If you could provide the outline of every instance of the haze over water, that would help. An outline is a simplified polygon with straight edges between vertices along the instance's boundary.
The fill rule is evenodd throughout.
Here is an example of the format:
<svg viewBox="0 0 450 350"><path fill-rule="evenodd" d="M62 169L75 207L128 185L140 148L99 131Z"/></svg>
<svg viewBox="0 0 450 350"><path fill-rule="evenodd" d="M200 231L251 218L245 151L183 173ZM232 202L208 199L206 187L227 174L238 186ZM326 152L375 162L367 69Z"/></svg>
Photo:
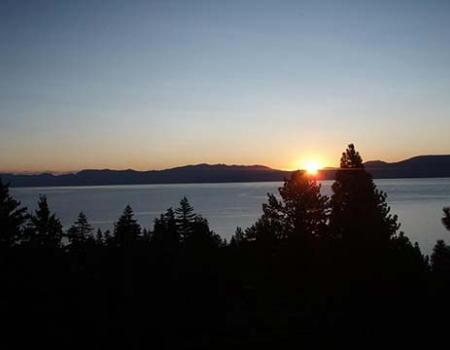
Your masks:
<svg viewBox="0 0 450 350"><path fill-rule="evenodd" d="M266 201L267 193L277 193L277 188L282 184L277 182L259 183L178 184L170 185L144 185L122 186L79 187L15 188L11 189L13 195L30 209L35 209L39 194L45 194L48 198L51 207L61 219L66 228L71 225L80 211L85 212L93 226L104 230L113 228L113 224L127 204L131 205L140 224L146 228L152 228L153 219L170 207L176 207L183 196L187 196L197 212L201 214L210 222L212 229L226 239L230 239L237 226L245 228L253 224L262 212L262 204ZM442 208L450 204L450 178L440 179L381 179L375 181L378 187L388 193L388 201L393 214L397 214L402 225L401 228L413 242L417 241L425 254L429 254L437 239L450 239L441 222ZM330 196L332 181L322 181L322 192Z"/></svg>

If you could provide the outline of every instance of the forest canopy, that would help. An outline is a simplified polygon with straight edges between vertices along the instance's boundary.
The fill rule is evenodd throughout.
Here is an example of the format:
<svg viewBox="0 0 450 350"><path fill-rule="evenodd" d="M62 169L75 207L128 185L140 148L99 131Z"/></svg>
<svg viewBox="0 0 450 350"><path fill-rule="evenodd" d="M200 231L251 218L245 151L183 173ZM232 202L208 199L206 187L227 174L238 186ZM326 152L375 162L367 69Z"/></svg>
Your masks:
<svg viewBox="0 0 450 350"><path fill-rule="evenodd" d="M378 189L364 166L361 156L351 143L342 155L340 167L336 173L331 196L324 196L315 176L299 171L286 178L277 195L269 193L260 218L249 228L237 228L229 243L212 231L206 218L197 213L186 198L182 198L178 207L168 209L155 219L152 228L141 228L128 204L111 231L95 230L84 213L80 213L71 227L65 230L44 196L40 197L37 208L32 214L10 195L8 185L0 181L0 270L3 280L0 296L4 317L10 320L1 345L23 345L30 341L74 349L88 342L95 348L227 348L231 346L282 345L295 340L298 345L318 338L342 340L348 337L354 339L376 333L377 340L402 335L402 331L420 331L422 335L440 328L439 316L450 307L450 247L443 241L437 242L430 259L401 231L397 216L391 213L386 194ZM450 231L450 208L444 208L442 222Z"/></svg>

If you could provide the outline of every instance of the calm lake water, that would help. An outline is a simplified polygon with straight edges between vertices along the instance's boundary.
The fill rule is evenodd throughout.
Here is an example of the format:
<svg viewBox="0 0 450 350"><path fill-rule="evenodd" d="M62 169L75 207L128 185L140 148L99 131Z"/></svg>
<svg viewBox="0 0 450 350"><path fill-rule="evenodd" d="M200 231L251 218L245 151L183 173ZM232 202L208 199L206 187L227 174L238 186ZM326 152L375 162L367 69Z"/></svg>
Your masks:
<svg viewBox="0 0 450 350"><path fill-rule="evenodd" d="M262 212L261 206L266 200L266 193L277 193L277 188L282 184L277 182L260 183L194 184L80 187L12 188L12 195L30 209L34 210L40 193L46 195L52 210L58 215L65 227L69 227L81 210L87 215L92 225L103 230L112 229L114 221L119 217L123 209L127 204L131 205L140 224L145 227L152 227L153 219L170 207L176 207L183 196L188 197L195 210L209 220L212 229L223 237L229 239L238 225L244 228L252 224ZM424 253L430 253L436 239L443 239L450 243L450 232L446 232L441 222L442 208L450 205L450 178L443 179L389 179L375 180L378 187L388 193L388 201L394 214L397 214L402 225L401 229L414 241L418 241ZM332 181L322 181L322 189L324 194L330 195Z"/></svg>

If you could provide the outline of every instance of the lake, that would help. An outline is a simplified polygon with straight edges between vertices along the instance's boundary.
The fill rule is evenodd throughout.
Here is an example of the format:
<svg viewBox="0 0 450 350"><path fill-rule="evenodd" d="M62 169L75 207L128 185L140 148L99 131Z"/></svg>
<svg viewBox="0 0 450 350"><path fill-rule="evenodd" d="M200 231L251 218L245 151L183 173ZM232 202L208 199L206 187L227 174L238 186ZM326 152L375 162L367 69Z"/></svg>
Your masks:
<svg viewBox="0 0 450 350"><path fill-rule="evenodd" d="M39 194L46 194L51 209L57 214L66 228L72 224L80 211L85 212L94 228L113 229L113 224L127 204L131 205L140 224L145 227L152 227L153 219L170 207L176 207L183 196L187 197L197 212L207 218L212 229L226 239L230 238L238 225L244 228L249 226L262 214L261 204L266 201L266 193L276 193L281 183L277 182L257 183L190 184L73 187L11 188L14 197L31 210L35 210ZM450 235L441 224L442 208L450 205L450 178L435 178L431 179L384 179L376 180L377 186L388 194L388 201L394 214L398 214L402 229L412 241L417 241L425 253L430 253L436 240L443 239L450 242ZM331 181L322 181L322 192L327 195L331 194Z"/></svg>

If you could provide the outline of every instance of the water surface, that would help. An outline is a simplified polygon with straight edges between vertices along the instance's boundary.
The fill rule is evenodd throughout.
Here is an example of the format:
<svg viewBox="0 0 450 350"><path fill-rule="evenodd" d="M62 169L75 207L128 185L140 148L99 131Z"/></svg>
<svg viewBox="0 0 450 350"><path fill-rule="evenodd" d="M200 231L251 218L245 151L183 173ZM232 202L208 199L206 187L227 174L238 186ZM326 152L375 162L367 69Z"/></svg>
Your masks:
<svg viewBox="0 0 450 350"><path fill-rule="evenodd" d="M192 184L148 185L81 187L12 188L12 194L26 206L34 211L40 193L48 197L50 207L60 218L65 227L69 227L81 210L87 214L92 225L103 230L112 229L113 224L127 204L131 205L140 224L145 227L151 227L154 218L170 207L176 207L180 199L184 196L188 197L195 210L208 219L213 230L229 240L238 225L244 228L252 224L262 212L261 206L266 200L266 193L276 193L281 183L276 182L258 183ZM388 200L393 213L397 214L402 225L401 229L414 241L418 241L425 253L429 253L437 239L444 239L450 242L450 232L446 231L441 223L442 208L450 205L450 178L443 179L386 179L376 180L376 184L388 194ZM330 195L332 181L322 181L322 190L324 194Z"/></svg>

